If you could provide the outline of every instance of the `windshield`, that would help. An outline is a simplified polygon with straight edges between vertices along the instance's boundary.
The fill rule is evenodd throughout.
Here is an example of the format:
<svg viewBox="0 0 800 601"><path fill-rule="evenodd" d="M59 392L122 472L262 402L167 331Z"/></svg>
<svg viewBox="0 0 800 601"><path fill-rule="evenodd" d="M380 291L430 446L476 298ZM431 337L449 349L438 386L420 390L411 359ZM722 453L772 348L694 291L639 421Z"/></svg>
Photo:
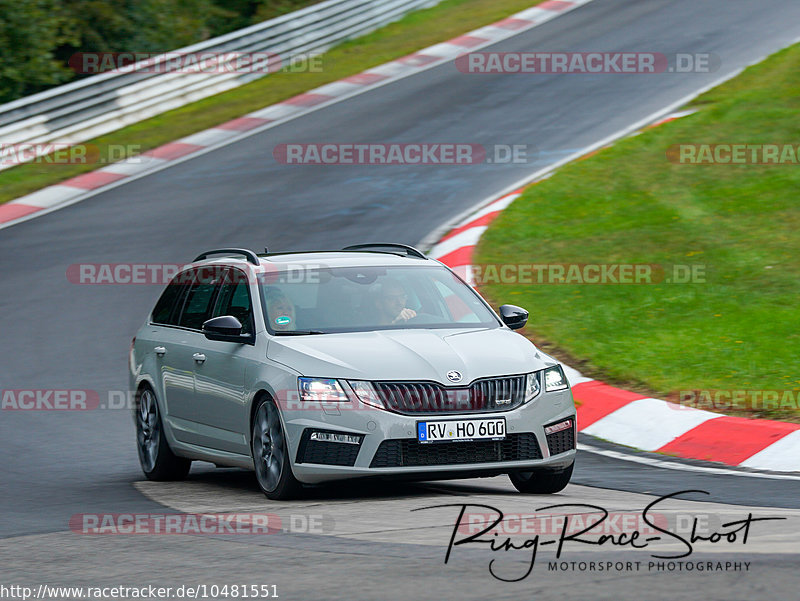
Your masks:
<svg viewBox="0 0 800 601"><path fill-rule="evenodd" d="M337 268L296 266L265 274L258 280L269 331L274 334L324 333L366 331L378 329L472 327L498 327L500 323L476 293L448 270L440 266L350 267Z"/></svg>

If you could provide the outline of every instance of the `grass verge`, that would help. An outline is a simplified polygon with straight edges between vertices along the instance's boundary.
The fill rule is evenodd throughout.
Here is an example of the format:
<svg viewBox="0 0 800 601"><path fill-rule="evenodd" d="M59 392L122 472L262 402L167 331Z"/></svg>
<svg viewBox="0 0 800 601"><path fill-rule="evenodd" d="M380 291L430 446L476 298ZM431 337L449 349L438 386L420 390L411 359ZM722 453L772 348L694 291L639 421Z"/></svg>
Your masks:
<svg viewBox="0 0 800 601"><path fill-rule="evenodd" d="M490 227L477 247L475 263L484 266L483 293L492 300L522 305L531 311L529 337L594 377L648 394L726 413L800 421L800 312L797 305L800 280L800 165L682 164L667 159L668 148L683 144L792 144L797 151L800 137L800 44L778 53L694 101L700 112L620 141L594 155L564 167L552 177L527 189ZM487 265L504 264L653 264L665 266L668 278L674 265L699 265L705 281L640 284L542 284L504 283L492 278ZM697 391L745 391L738 397L722 394L701 396Z"/></svg>
<svg viewBox="0 0 800 601"><path fill-rule="evenodd" d="M344 43L328 51L321 59L322 72L275 73L241 87L162 114L87 142L101 148L101 161L107 157L105 150L110 146L125 147L135 145L137 152L143 152L174 140L214 126L320 86L360 72L499 20L539 3L544 0L447 0L431 8L414 12L402 19L367 35ZM97 164L55 164L42 162L25 164L0 172L0 204L102 166Z"/></svg>

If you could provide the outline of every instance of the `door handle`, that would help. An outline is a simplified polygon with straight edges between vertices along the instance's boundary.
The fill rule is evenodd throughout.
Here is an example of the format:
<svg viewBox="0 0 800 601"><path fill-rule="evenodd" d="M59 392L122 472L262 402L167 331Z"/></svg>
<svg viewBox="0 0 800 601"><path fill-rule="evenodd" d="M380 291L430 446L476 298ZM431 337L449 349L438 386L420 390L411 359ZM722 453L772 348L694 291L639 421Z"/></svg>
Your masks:
<svg viewBox="0 0 800 601"><path fill-rule="evenodd" d="M155 353L159 356L164 356L166 353L166 348L163 346L158 346L153 349Z"/></svg>
<svg viewBox="0 0 800 601"><path fill-rule="evenodd" d="M200 353L195 353L193 354L193 358L197 363L202 363L206 360L206 356L204 354Z"/></svg>

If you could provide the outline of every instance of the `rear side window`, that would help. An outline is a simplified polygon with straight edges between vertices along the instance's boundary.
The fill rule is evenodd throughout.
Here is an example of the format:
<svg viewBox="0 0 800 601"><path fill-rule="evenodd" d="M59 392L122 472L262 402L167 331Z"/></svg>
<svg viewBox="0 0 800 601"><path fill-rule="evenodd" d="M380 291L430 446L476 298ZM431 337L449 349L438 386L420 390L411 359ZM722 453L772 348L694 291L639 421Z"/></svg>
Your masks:
<svg viewBox="0 0 800 601"><path fill-rule="evenodd" d="M187 277L187 271L182 274L179 274L171 280L159 299L152 313L151 320L153 323L166 325L177 325L181 307L189 288Z"/></svg>
<svg viewBox="0 0 800 601"><path fill-rule="evenodd" d="M183 310L179 322L179 326L198 330L202 328L202 324L210 317L211 311L216 293L219 288L219 277L210 278L206 277L204 278L195 278L189 290L183 305Z"/></svg>

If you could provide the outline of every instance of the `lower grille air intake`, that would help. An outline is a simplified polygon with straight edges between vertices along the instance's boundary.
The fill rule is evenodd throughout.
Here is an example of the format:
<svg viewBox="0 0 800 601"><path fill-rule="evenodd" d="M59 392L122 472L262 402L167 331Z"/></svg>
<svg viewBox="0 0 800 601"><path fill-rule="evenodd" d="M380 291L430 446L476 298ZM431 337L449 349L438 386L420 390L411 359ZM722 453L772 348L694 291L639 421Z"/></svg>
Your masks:
<svg viewBox="0 0 800 601"><path fill-rule="evenodd" d="M376 468L467 464L541 459L542 455L535 435L531 433L510 434L505 440L499 441L451 442L421 444L415 439L398 439L386 440L381 443L369 467Z"/></svg>

